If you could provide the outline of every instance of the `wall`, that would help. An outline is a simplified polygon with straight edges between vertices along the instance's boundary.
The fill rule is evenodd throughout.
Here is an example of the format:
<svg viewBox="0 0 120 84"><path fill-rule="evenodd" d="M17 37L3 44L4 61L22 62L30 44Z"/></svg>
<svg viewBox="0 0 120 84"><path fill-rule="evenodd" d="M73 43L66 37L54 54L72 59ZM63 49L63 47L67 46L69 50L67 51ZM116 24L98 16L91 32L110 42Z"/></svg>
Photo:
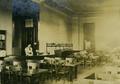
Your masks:
<svg viewBox="0 0 120 84"><path fill-rule="evenodd" d="M67 15L62 13L62 12L56 10L52 8L50 8L47 6L41 6L40 11L40 21L38 27L39 27L38 29L38 33L39 35L38 36L40 44L40 52L45 52L46 50L46 46L45 48L46 43L54 42L55 43L71 43L71 25L70 21L71 21Z"/></svg>
<svg viewBox="0 0 120 84"><path fill-rule="evenodd" d="M83 49L83 37L84 39L83 32L83 24L86 23L95 23L95 42L96 46L95 44L97 50L107 50L112 49L116 47L119 47L120 45L120 35L119 37L120 33L120 15L119 11L115 10L117 11L113 10L109 10L111 11L100 12L102 13L91 16L85 17L87 16L77 16L78 20L77 18L78 23L77 24L77 29L73 29L73 31L72 35L74 39L73 40L74 42L75 36L74 36L76 33L76 36L79 36L79 40L78 43L72 42L75 43L76 46L79 46L78 49ZM76 20L72 20L75 22ZM72 17L75 18L77 17ZM72 24L74 25L74 23ZM72 27L74 28L76 27ZM77 31L78 30L80 31ZM79 33L80 32L82 33ZM77 40L77 37L76 38Z"/></svg>
<svg viewBox="0 0 120 84"><path fill-rule="evenodd" d="M39 27L38 30L38 38L40 43L39 50L40 48L40 52L45 52L46 50L46 46L45 48L46 43L52 42L57 43L71 43L71 24L70 19L67 15L63 13L58 11L58 12L54 9L52 9L48 7L41 6L40 11L40 20L38 26ZM6 30L7 32L7 43L6 41L7 54L12 54L12 35L13 31L12 27L13 29L12 20L12 13L11 11L7 11L3 10L0 9L0 30Z"/></svg>
<svg viewBox="0 0 120 84"><path fill-rule="evenodd" d="M9 55L12 54L12 12L7 10L2 10L0 7L0 30L6 30L7 34L6 45L7 54Z"/></svg>

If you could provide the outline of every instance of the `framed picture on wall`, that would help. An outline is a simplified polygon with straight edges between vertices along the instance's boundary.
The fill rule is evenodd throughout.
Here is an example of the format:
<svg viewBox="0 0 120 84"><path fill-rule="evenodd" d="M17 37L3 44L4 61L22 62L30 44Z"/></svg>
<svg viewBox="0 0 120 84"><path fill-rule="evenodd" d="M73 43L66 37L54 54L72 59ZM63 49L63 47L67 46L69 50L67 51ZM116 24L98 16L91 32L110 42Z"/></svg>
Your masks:
<svg viewBox="0 0 120 84"><path fill-rule="evenodd" d="M25 27L28 28L32 28L33 26L33 19L26 19L25 22Z"/></svg>

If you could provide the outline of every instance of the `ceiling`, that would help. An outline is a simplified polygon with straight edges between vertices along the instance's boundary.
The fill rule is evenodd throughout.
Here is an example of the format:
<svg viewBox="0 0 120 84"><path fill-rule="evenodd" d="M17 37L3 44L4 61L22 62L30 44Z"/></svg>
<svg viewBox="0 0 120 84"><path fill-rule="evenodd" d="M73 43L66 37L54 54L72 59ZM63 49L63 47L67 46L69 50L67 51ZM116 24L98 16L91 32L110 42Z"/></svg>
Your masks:
<svg viewBox="0 0 120 84"><path fill-rule="evenodd" d="M45 2L49 5L54 7L65 12L67 11L67 13L71 13L71 14L73 13L78 14L93 13L104 11L103 12L110 10L108 11L112 11L115 10L120 11L120 0L33 0L33 1L38 3ZM11 8L10 7L10 3L13 3L11 2L15 0L0 0L0 7L7 9ZM23 1L28 1L26 0L25 0Z"/></svg>
<svg viewBox="0 0 120 84"><path fill-rule="evenodd" d="M7 11L12 9L12 3L11 5L12 1L13 0L0 0L0 9L7 10Z"/></svg>
<svg viewBox="0 0 120 84"><path fill-rule="evenodd" d="M77 13L86 12L94 12L98 11L113 10L120 9L120 0L68 0L68 2L73 10L77 12Z"/></svg>
<svg viewBox="0 0 120 84"><path fill-rule="evenodd" d="M71 11L77 14L81 14L82 12L82 14L87 13L94 13L104 11L104 12L110 10L108 11L118 10L116 11L120 10L120 0L33 0L38 2L42 1L40 2L47 1L50 3L53 2L57 4L57 6L62 7L62 9L65 8L69 9L69 11ZM56 5L55 6L56 8Z"/></svg>
<svg viewBox="0 0 120 84"><path fill-rule="evenodd" d="M31 0L12 0L12 11L14 16L20 16L31 17L36 16L39 12L39 5L35 3Z"/></svg>

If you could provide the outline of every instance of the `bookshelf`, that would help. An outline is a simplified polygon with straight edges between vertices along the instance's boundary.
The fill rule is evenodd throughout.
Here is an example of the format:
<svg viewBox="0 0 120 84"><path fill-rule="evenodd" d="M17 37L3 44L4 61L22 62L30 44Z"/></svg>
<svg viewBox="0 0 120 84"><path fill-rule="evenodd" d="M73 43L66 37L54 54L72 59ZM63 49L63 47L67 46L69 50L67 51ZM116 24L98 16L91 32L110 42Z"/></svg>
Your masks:
<svg viewBox="0 0 120 84"><path fill-rule="evenodd" d="M4 49L5 51L6 47L6 31L4 30L0 30L0 49Z"/></svg>
<svg viewBox="0 0 120 84"><path fill-rule="evenodd" d="M50 53L54 54L54 50L59 50L57 49L62 50L67 50L65 49L69 50L67 49L73 49L73 44L71 43L46 43L46 53Z"/></svg>

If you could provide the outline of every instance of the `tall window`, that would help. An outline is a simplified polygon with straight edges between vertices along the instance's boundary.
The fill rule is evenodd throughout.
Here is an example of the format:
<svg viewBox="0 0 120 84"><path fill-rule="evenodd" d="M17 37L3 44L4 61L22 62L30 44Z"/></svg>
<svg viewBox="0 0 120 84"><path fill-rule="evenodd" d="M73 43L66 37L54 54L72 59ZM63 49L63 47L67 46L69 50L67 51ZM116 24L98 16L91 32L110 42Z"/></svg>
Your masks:
<svg viewBox="0 0 120 84"><path fill-rule="evenodd" d="M95 49L95 24L93 23L84 23L83 27L84 29L83 33L84 31L84 49L89 49L87 50L91 49Z"/></svg>

